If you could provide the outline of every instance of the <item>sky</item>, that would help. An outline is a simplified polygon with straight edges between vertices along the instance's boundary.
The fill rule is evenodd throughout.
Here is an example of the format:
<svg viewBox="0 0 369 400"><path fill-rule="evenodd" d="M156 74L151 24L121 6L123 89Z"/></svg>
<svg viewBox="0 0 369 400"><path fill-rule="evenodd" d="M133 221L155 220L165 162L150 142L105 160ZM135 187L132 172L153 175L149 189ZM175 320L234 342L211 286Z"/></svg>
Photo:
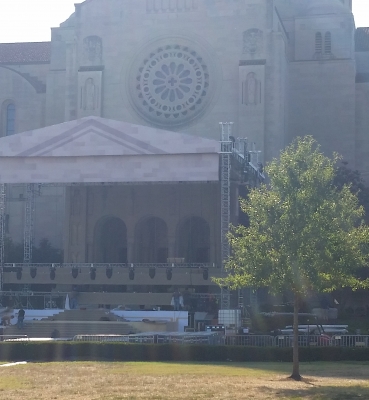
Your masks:
<svg viewBox="0 0 369 400"><path fill-rule="evenodd" d="M50 32L50 28L59 26L59 24L67 19L74 11L74 4L83 2L80 0L10 0L8 1L2 0L0 18L0 43L15 42L49 41L51 36ZM355 17L357 27L365 26L369 28L369 0L353 0L353 10Z"/></svg>

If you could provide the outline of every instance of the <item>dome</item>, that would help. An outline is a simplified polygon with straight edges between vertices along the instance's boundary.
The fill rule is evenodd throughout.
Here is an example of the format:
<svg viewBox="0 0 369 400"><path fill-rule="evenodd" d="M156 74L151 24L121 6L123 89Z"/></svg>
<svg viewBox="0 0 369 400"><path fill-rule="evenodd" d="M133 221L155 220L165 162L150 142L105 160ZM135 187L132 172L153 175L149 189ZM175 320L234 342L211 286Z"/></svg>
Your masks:
<svg viewBox="0 0 369 400"><path fill-rule="evenodd" d="M301 8L303 8L303 15L309 16L322 15L338 15L347 14L351 15L352 14L349 8L344 5L340 0L304 0L305 6Z"/></svg>

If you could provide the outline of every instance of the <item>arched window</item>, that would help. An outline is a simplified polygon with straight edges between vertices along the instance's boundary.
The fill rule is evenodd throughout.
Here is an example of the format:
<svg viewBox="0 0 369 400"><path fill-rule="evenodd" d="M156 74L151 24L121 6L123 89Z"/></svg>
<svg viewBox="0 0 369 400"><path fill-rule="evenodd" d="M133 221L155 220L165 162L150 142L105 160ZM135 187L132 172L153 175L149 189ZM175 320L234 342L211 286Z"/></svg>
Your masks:
<svg viewBox="0 0 369 400"><path fill-rule="evenodd" d="M330 31L325 33L324 48L324 53L327 54L331 54L332 46L332 40Z"/></svg>
<svg viewBox="0 0 369 400"><path fill-rule="evenodd" d="M318 54L322 54L322 34L321 32L317 32L315 36L315 53Z"/></svg>
<svg viewBox="0 0 369 400"><path fill-rule="evenodd" d="M16 113L16 109L15 104L11 103L6 106L6 113L5 124L6 122L5 132L6 136L9 136L15 134L15 125Z"/></svg>

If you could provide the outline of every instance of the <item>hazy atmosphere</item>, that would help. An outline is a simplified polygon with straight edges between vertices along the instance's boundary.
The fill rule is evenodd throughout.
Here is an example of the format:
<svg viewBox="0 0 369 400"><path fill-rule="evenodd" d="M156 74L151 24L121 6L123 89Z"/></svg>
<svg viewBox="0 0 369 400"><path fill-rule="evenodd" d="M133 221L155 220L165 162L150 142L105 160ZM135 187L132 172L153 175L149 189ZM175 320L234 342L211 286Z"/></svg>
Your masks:
<svg viewBox="0 0 369 400"><path fill-rule="evenodd" d="M13 0L9 2L2 3L2 12L0 16L0 42L21 42L44 41L50 40L50 28L59 26L59 24L68 18L74 11L74 4L82 1L68 0ZM357 27L369 26L369 2L366 0L353 0L353 10Z"/></svg>

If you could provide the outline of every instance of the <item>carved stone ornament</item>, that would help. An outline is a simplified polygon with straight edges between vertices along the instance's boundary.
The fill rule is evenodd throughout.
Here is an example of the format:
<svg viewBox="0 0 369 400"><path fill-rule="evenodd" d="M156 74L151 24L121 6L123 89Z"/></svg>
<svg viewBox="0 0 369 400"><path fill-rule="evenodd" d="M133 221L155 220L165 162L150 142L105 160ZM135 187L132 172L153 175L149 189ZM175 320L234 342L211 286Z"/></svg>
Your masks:
<svg viewBox="0 0 369 400"><path fill-rule="evenodd" d="M262 51L263 47L263 32L260 30L256 28L252 29L250 29L244 32L243 35L243 53L252 55L256 53L260 53Z"/></svg>
<svg viewBox="0 0 369 400"><path fill-rule="evenodd" d="M190 45L178 44L172 41L160 47L148 48L143 54L139 56L131 70L130 77L130 98L137 112L148 121L162 127L174 127L184 125L202 114L211 101L213 89L212 87L214 78L209 67L210 60L206 53L202 53Z"/></svg>
<svg viewBox="0 0 369 400"><path fill-rule="evenodd" d="M101 65L102 63L102 40L100 37L96 36L89 36L84 39L83 44L83 64Z"/></svg>

